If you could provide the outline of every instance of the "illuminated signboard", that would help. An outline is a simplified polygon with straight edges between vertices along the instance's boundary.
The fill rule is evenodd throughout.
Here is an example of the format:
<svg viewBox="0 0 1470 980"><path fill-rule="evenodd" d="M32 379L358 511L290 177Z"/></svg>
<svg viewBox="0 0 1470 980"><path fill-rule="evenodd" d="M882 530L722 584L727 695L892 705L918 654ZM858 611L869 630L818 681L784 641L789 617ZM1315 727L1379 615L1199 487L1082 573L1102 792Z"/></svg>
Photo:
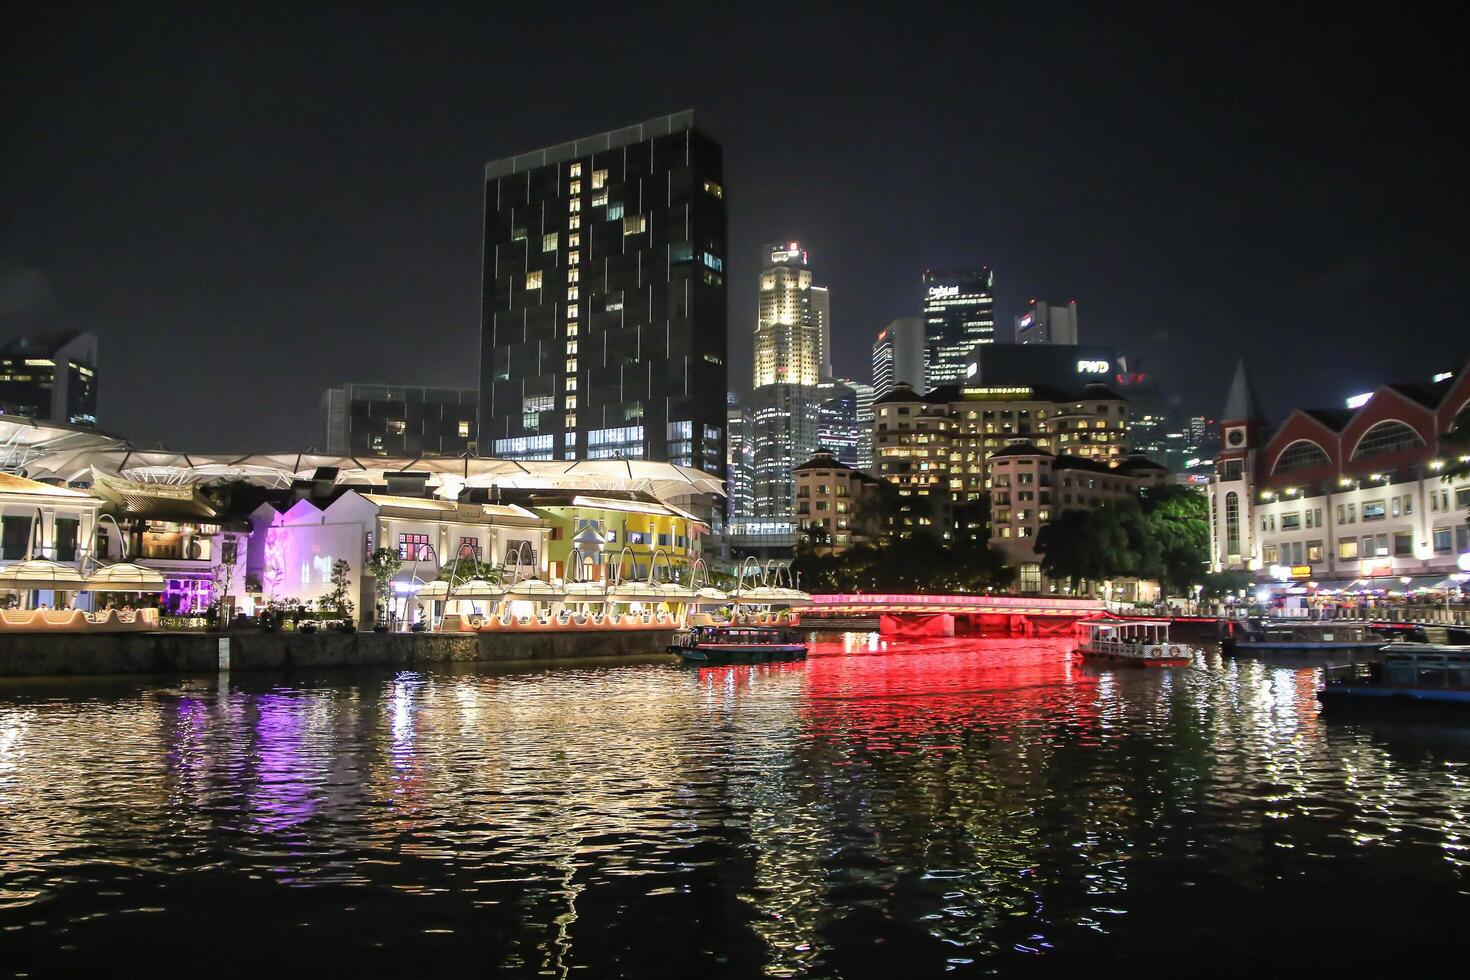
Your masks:
<svg viewBox="0 0 1470 980"><path fill-rule="evenodd" d="M1011 386L1007 387L968 387L964 389L964 396L968 399L993 399L1028 398L1033 395L1033 389L1028 386Z"/></svg>
<svg viewBox="0 0 1470 980"><path fill-rule="evenodd" d="M1019 327L1023 330L1028 328L1032 325L1034 318L1032 313L1028 312L1021 317L1019 323Z"/></svg>
<svg viewBox="0 0 1470 980"><path fill-rule="evenodd" d="M1311 579L1313 570L1311 565L1295 565L1290 568L1291 579Z"/></svg>
<svg viewBox="0 0 1470 980"><path fill-rule="evenodd" d="M1346 399L1346 407L1349 409L1356 409L1367 403L1372 397L1373 392L1367 392L1352 396Z"/></svg>
<svg viewBox="0 0 1470 980"><path fill-rule="evenodd" d="M1077 373L1088 374L1108 374L1111 366L1107 360L1078 360L1076 363L1076 369Z"/></svg>
<svg viewBox="0 0 1470 980"><path fill-rule="evenodd" d="M945 286L941 285L939 286L930 286L928 290L928 298L935 299L957 297L959 294L959 285L951 285Z"/></svg>

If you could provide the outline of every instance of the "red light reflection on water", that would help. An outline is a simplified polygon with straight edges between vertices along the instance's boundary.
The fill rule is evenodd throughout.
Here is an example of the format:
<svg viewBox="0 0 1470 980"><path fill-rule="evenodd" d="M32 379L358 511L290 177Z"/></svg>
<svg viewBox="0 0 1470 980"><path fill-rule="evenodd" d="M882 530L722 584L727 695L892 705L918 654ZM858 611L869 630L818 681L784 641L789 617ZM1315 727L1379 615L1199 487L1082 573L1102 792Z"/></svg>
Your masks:
<svg viewBox="0 0 1470 980"><path fill-rule="evenodd" d="M774 688L799 691L803 735L855 737L869 748L902 750L918 739L926 752L953 747L933 742L933 736L950 735L962 728L985 727L1004 739L1009 727L1062 722L1085 729L1095 727L1099 717L1098 685L1104 673L1081 665L1072 654L1076 643L1070 637L1037 639L965 638L885 640L869 634L848 634L834 638L821 637L812 642L807 661L699 669L700 685L736 693Z"/></svg>

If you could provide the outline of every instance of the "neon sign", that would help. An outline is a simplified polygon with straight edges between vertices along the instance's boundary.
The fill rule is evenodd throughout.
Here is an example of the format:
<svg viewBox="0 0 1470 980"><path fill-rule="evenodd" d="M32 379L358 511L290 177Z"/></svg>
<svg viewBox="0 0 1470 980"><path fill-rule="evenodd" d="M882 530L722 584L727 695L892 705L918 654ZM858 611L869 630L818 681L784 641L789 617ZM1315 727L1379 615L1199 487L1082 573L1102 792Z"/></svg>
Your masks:
<svg viewBox="0 0 1470 980"><path fill-rule="evenodd" d="M1109 362L1105 360L1078 360L1076 363L1076 373L1097 374L1108 374L1110 367Z"/></svg>
<svg viewBox="0 0 1470 980"><path fill-rule="evenodd" d="M929 298L934 299L957 297L959 294L959 285L940 285L929 287L928 292Z"/></svg>

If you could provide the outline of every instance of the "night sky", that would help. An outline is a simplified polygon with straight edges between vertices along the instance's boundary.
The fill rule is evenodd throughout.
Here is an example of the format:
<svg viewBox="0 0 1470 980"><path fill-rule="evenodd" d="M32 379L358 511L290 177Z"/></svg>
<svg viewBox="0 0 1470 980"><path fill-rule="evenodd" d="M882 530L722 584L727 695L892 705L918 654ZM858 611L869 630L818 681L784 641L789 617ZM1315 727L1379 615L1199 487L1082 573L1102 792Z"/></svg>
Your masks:
<svg viewBox="0 0 1470 980"><path fill-rule="evenodd" d="M918 314L923 268L987 263L997 270L998 322L1006 327L1029 297L1079 301L1082 341L1115 343L1199 411L1218 410L1235 356L1246 353L1269 409L1332 404L1377 380L1418 380L1459 366L1470 350L1461 285L1466 270L1464 121L1465 60L1460 31L1426 7L1376 5L1377 19L1344 20L1343 7L893 4L870 14L853 5L685 5L672 10L608 3L344 6L27 4L0 19L0 333L85 326L101 337L101 423L142 443L200 450L291 450L316 443L321 389L345 380L474 385L478 358L482 167L486 161L693 107L724 146L730 224L731 384L747 389L759 243L800 238L832 293L838 372L866 379L871 338L892 317Z"/></svg>

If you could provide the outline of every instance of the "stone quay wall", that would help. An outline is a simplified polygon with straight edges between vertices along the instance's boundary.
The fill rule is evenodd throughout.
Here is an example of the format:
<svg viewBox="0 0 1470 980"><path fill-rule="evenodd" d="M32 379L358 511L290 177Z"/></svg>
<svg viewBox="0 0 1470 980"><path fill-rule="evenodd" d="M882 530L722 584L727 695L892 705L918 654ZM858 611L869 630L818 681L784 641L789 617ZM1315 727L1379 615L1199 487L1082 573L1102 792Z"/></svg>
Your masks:
<svg viewBox="0 0 1470 980"><path fill-rule="evenodd" d="M322 629L313 633L286 632L172 633L0 633L0 676L211 673L225 669L238 671L371 666L405 667L451 663L598 658L641 657L664 652L673 639L672 629L481 634L340 632Z"/></svg>

